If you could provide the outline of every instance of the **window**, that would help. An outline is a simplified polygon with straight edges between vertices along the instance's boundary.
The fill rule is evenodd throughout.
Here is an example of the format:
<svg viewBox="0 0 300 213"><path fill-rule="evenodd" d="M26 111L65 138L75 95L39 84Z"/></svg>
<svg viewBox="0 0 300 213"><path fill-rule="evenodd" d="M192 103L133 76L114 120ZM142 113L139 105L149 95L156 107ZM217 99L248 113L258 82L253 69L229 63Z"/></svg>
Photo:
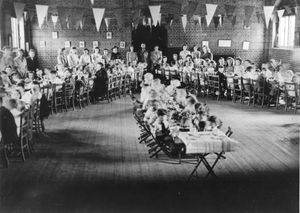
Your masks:
<svg viewBox="0 0 300 213"><path fill-rule="evenodd" d="M295 15L290 15L288 16L284 16L279 20L277 33L277 39L274 40L278 42L276 42L274 44L275 48L276 47L282 48L280 47L290 48L295 46L295 19L296 21ZM274 33L275 34L276 36L276 33Z"/></svg>
<svg viewBox="0 0 300 213"><path fill-rule="evenodd" d="M11 44L13 48L19 48L19 34L18 23L17 19L12 17L11 19L11 23L12 39L12 44Z"/></svg>
<svg viewBox="0 0 300 213"><path fill-rule="evenodd" d="M24 21L23 17L19 22L18 19L13 17L11 17L11 25L12 37L11 46L14 48L20 48L24 49L25 47L25 38L24 25Z"/></svg>

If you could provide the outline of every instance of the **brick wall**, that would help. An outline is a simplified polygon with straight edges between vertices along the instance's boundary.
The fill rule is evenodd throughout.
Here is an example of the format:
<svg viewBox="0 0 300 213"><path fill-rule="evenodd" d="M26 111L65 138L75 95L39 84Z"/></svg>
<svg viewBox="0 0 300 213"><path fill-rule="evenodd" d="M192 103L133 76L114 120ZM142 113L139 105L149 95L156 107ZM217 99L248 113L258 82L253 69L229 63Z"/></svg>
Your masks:
<svg viewBox="0 0 300 213"><path fill-rule="evenodd" d="M201 46L201 41L209 41L209 45L214 54L231 55L241 56L244 59L249 59L257 63L261 63L264 59L264 24L263 20L258 21L256 15L256 11L262 12L262 6L263 2L259 0L247 1L214 0L209 1L203 1L203 4L208 3L213 3L218 4L217 11L224 11L224 4L229 4L236 5L237 20L234 28L230 22L225 16L223 26L216 29L213 20L209 26L210 27L204 26L200 28L200 26L194 24L193 20L188 23L186 28L186 32L184 32L181 21L175 22L168 32L169 46L172 47L177 47L181 46L185 43L191 46L196 44ZM256 7L251 17L250 25L250 29L244 29L243 25L244 19L244 5L252 5ZM229 39L233 42L230 48L218 47L218 40ZM244 41L250 41L250 50L242 50L242 45Z"/></svg>
<svg viewBox="0 0 300 213"><path fill-rule="evenodd" d="M209 27L200 28L199 25L195 26L193 21L189 22L184 33L180 19L174 22L172 28L168 27L168 44L169 48L180 47L185 43L189 45L201 44L201 40L207 40L212 50L215 54L236 55L245 59L247 58L257 63L264 61L264 23L262 19L259 24L256 15L256 11L262 10L263 0L245 0L241 1L231 0L204 0L201 4L210 3L215 3L219 5L217 11L224 11L224 4L233 4L237 6L236 10L237 14L237 21L234 28L225 16L223 26L215 30L213 20ZM131 26L119 28L116 24L112 23L110 30L114 38L108 41L105 37L106 28L103 20L100 32L97 32L93 21L93 17L91 7L87 2L80 0L72 1L50 0L51 7L49 9L49 19L52 10L57 6L62 6L67 8L73 6L85 8L88 12L86 22L83 30L67 29L59 24L54 28L50 20L40 30L37 24L37 18L33 18L33 23L30 23L32 41L32 45L38 52L39 60L42 66L53 67L56 62L56 57L58 48L63 47L65 41L71 41L71 45L79 47L78 41L85 41L88 48L92 50L92 41L99 41L101 48L110 48L115 45L119 45L119 41L125 41L127 44L131 42ZM244 5L252 5L256 7L251 19L251 25L249 30L243 29ZM181 0L176 4L170 4L169 1L161 1L163 15L169 13L175 13L179 17ZM130 11L129 7L133 7L137 1L132 1L126 0L123 6L124 19L128 19L128 15ZM232 39L232 46L229 48L224 48L218 47L218 39ZM250 49L246 51L242 50L242 45L243 41L250 41ZM116 1L106 1L107 4L113 7L122 4ZM58 39L53 40L51 35L53 31L58 31ZM34 4L27 0L27 8L34 8ZM40 48L40 41L46 41L46 48ZM147 1L138 1L138 4L147 6ZM95 5L95 7L100 7L105 5ZM110 12L109 16L113 16L113 12Z"/></svg>

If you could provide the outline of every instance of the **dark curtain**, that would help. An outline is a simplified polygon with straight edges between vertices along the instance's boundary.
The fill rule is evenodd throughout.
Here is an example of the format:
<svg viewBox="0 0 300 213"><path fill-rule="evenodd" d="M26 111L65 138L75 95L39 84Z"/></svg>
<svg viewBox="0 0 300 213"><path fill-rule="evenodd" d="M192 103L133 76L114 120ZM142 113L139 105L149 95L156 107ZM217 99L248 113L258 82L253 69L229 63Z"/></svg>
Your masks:
<svg viewBox="0 0 300 213"><path fill-rule="evenodd" d="M161 26L154 27L153 25L151 29L150 26L146 26L140 25L137 28L132 31L132 43L136 51L140 49L141 42L146 44L146 49L151 52L153 50L154 46L158 45L163 52L165 52L167 48L167 31L165 27Z"/></svg>

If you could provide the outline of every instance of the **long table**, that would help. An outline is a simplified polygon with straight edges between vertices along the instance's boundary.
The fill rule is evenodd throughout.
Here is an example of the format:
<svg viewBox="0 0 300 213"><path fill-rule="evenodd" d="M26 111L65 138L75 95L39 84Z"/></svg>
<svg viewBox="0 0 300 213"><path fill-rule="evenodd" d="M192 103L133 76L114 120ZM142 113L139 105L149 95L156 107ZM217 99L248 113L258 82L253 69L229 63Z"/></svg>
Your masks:
<svg viewBox="0 0 300 213"><path fill-rule="evenodd" d="M236 140L232 139L227 136L221 131L217 129L216 131L206 132L180 132L177 137L179 141L185 144L186 148L186 154L191 154L197 156L198 160L193 170L189 176L188 181L194 176L202 162L208 172L205 178L209 177L210 175L216 177L214 170L215 167L221 158L225 159L225 153L235 151L239 144ZM217 157L211 165L207 160L207 156L214 155Z"/></svg>

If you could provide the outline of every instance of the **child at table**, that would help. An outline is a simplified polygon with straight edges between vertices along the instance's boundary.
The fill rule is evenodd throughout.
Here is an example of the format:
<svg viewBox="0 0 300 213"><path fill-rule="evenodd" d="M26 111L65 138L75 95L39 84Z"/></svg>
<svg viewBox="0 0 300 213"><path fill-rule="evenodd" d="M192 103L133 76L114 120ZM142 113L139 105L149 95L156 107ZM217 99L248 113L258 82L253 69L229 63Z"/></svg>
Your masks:
<svg viewBox="0 0 300 213"><path fill-rule="evenodd" d="M18 108L18 101L15 99L9 99L8 102L7 107L10 111L14 117L15 122L17 127L17 132L19 136L20 133L20 127L21 121L20 123L22 111L21 112Z"/></svg>
<svg viewBox="0 0 300 213"><path fill-rule="evenodd" d="M222 121L215 116L209 116L206 122L204 131L212 131L216 129L220 129L222 125Z"/></svg>

